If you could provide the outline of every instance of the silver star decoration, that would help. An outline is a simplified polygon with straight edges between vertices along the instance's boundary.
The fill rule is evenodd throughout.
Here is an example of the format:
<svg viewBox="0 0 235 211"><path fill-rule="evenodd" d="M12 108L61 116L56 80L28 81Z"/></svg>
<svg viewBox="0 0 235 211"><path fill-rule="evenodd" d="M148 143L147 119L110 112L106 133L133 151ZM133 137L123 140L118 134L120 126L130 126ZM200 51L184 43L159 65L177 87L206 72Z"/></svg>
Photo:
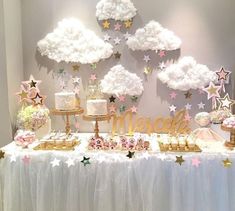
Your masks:
<svg viewBox="0 0 235 211"><path fill-rule="evenodd" d="M144 56L143 60L147 63L151 60L149 55L144 55Z"/></svg>
<svg viewBox="0 0 235 211"><path fill-rule="evenodd" d="M124 35L125 40L129 40L127 39L132 35L130 33L126 32Z"/></svg>
<svg viewBox="0 0 235 211"><path fill-rule="evenodd" d="M56 158L55 157L53 161L51 161L52 168L53 167L55 167L60 165L60 160L59 160Z"/></svg>
<svg viewBox="0 0 235 211"><path fill-rule="evenodd" d="M73 159L69 158L65 163L67 164L68 168L75 165L75 163Z"/></svg>
<svg viewBox="0 0 235 211"><path fill-rule="evenodd" d="M72 77L74 87L76 87L80 85L80 78L78 77L74 77L73 79Z"/></svg>
<svg viewBox="0 0 235 211"><path fill-rule="evenodd" d="M162 160L163 161L167 158L166 154L161 154L163 153L159 154L158 158Z"/></svg>
<svg viewBox="0 0 235 211"><path fill-rule="evenodd" d="M175 112L176 110L176 106L174 105L173 105L169 106L170 113L171 112Z"/></svg>
<svg viewBox="0 0 235 211"><path fill-rule="evenodd" d="M191 110L192 106L191 104L187 103L185 106L186 110Z"/></svg>
<svg viewBox="0 0 235 211"><path fill-rule="evenodd" d="M160 62L159 64L159 68L162 70L166 68L166 66L164 62Z"/></svg>
<svg viewBox="0 0 235 211"><path fill-rule="evenodd" d="M10 159L10 163L16 162L16 156L15 155L11 155Z"/></svg>
<svg viewBox="0 0 235 211"><path fill-rule="evenodd" d="M121 40L120 38L116 37L114 40L114 44L116 45L120 44Z"/></svg>
<svg viewBox="0 0 235 211"><path fill-rule="evenodd" d="M106 34L104 36L104 41L109 41L111 39L110 35Z"/></svg>
<svg viewBox="0 0 235 211"><path fill-rule="evenodd" d="M204 109L205 108L205 104L202 102L201 101L198 105L199 110L200 109Z"/></svg>

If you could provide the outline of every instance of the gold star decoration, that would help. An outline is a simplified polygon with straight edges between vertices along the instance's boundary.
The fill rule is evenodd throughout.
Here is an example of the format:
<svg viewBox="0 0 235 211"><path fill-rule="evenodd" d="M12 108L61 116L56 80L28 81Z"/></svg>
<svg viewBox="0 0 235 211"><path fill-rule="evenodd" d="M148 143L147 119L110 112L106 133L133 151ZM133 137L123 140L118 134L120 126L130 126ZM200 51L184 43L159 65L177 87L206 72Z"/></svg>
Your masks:
<svg viewBox="0 0 235 211"><path fill-rule="evenodd" d="M114 53L115 60L116 59L120 59L121 55L122 54L117 51L118 52Z"/></svg>
<svg viewBox="0 0 235 211"><path fill-rule="evenodd" d="M189 91L188 91L184 94L186 99L191 99L192 95L193 94Z"/></svg>
<svg viewBox="0 0 235 211"><path fill-rule="evenodd" d="M3 159L5 156L5 151L4 153L1 149L0 152L0 159Z"/></svg>
<svg viewBox="0 0 235 211"><path fill-rule="evenodd" d="M232 166L232 160L231 162L228 158L224 160L223 159L223 164L225 168L228 168Z"/></svg>
<svg viewBox="0 0 235 211"><path fill-rule="evenodd" d="M80 66L78 65L73 65L72 67L74 72L78 72L80 68Z"/></svg>
<svg viewBox="0 0 235 211"><path fill-rule="evenodd" d="M231 110L233 105L234 105L235 101L230 99L228 92L223 98L217 98L217 99L219 103L219 107L217 108L222 109L226 109Z"/></svg>
<svg viewBox="0 0 235 211"><path fill-rule="evenodd" d="M40 95L39 93L36 93L35 97L32 98L33 103L35 106L38 105L43 105L44 103L45 97Z"/></svg>
<svg viewBox="0 0 235 211"><path fill-rule="evenodd" d="M147 75L151 73L153 72L151 71L153 71L151 67L145 67L144 69L144 73Z"/></svg>
<svg viewBox="0 0 235 211"><path fill-rule="evenodd" d="M28 91L28 87L30 89L38 89L38 85L42 82L39 80L35 80L33 76L31 74L30 77L28 81L23 81L22 84L23 85L27 86L26 90Z"/></svg>
<svg viewBox="0 0 235 211"><path fill-rule="evenodd" d="M211 98L216 97L220 97L219 92L219 91L221 87L222 86L217 86L212 82L211 81L208 87L203 89L203 91L204 91L206 92L208 96L208 100Z"/></svg>
<svg viewBox="0 0 235 211"><path fill-rule="evenodd" d="M28 100L28 92L26 92L21 86L21 92L16 93L16 95L20 97L20 102L23 102Z"/></svg>
<svg viewBox="0 0 235 211"><path fill-rule="evenodd" d="M105 20L105 22L104 20L102 24L104 29L109 29L110 27L110 22L107 20Z"/></svg>
<svg viewBox="0 0 235 211"><path fill-rule="evenodd" d="M124 22L125 28L130 28L132 26L133 22L132 20L128 20Z"/></svg>
<svg viewBox="0 0 235 211"><path fill-rule="evenodd" d="M174 161L180 165L182 165L183 161L184 163L185 161L182 156L176 156L176 161Z"/></svg>
<svg viewBox="0 0 235 211"><path fill-rule="evenodd" d="M97 68L97 64L96 63L92 63L94 64L91 64L91 69L94 70Z"/></svg>

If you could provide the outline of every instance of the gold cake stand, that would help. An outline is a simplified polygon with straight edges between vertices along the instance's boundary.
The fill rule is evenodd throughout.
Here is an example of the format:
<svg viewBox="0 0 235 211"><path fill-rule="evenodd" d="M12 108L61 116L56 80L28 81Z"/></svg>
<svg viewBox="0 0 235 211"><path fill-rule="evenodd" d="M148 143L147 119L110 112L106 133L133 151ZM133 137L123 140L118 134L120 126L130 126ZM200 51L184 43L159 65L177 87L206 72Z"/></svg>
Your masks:
<svg viewBox="0 0 235 211"><path fill-rule="evenodd" d="M72 115L78 115L83 113L84 111L84 109L80 107L81 108L79 108L72 110L64 110L52 109L50 110L51 114L55 115L64 116L66 117L66 123L65 128L66 134L70 134L71 133L70 118L68 118Z"/></svg>
<svg viewBox="0 0 235 211"><path fill-rule="evenodd" d="M225 131L230 132L230 141L226 141L225 144L226 147L231 148L233 149L235 146L235 128L229 128L222 125L221 124L221 129Z"/></svg>
<svg viewBox="0 0 235 211"><path fill-rule="evenodd" d="M109 121L111 119L111 115L107 114L108 115L83 115L83 119L86 121L95 121L95 128L94 130L95 134L95 138L99 138L100 137L99 134L99 127L98 122L101 121Z"/></svg>

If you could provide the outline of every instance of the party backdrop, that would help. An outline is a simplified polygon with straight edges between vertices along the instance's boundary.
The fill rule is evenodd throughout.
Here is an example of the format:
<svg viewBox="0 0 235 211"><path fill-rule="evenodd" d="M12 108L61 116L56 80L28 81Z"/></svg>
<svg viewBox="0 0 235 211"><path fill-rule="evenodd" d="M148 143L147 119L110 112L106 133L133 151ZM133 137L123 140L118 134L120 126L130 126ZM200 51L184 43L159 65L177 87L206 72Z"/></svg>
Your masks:
<svg viewBox="0 0 235 211"><path fill-rule="evenodd" d="M200 94L197 89L190 91L192 95L189 99L185 97L186 91L176 91L176 98L171 98L172 89L170 89L157 78L157 75L161 69L158 64L167 64L177 60L181 57L186 56L191 56L195 58L196 62L207 65L209 69L214 71L218 70L223 66L228 70L234 72L235 64L234 56L235 42L235 30L233 26L235 22L235 14L233 10L235 6L235 2L230 0L220 1L203 0L205 1L171 0L164 1L156 0L133 0L133 3L137 10L137 14L134 18L132 27L129 29L114 30L114 22L111 22L111 26L109 30L104 29L101 22L95 17L97 0L22 0L22 28L23 50L23 66L26 80L32 73L35 78L43 81L41 85L41 92L47 95L46 104L49 108L54 108L54 93L60 91L60 86L58 78L58 72L63 69L65 73L82 78L82 83L80 95L82 102L82 107L85 107L86 94L85 90L91 74L94 73L98 79L102 79L112 67L118 64L122 64L128 71L135 73L143 80L144 91L135 104L137 107L138 115L141 115L153 118L160 115L167 116L171 114L169 107L174 105L178 111L188 105L189 114L193 117L198 111L210 111L212 102L207 100L207 94ZM58 63L41 56L37 49L37 42L45 37L47 33L52 32L56 27L58 22L65 18L76 17L89 29L95 32L103 40L105 35L110 36L109 43L114 46L114 52L121 52L120 60L114 56L98 63L95 70L89 65L80 65L79 71L74 71L73 64ZM142 28L151 20L157 21L164 27L174 32L182 41L181 49L167 52L165 56L160 55L154 51L131 51L126 44L125 33L134 34L138 28ZM53 129L62 129L63 121L60 117L53 117ZM86 122L80 122L80 131L92 131L92 123ZM133 102L128 96L123 104L127 109L133 105ZM226 85L226 89L232 94L233 79L230 77L230 84ZM107 124L103 123L101 129L104 130L109 130ZM199 105L201 102L206 105L203 110ZM117 102L116 106L118 110L122 105ZM150 71L144 72L148 66ZM144 60L146 57L151 59L148 61Z"/></svg>

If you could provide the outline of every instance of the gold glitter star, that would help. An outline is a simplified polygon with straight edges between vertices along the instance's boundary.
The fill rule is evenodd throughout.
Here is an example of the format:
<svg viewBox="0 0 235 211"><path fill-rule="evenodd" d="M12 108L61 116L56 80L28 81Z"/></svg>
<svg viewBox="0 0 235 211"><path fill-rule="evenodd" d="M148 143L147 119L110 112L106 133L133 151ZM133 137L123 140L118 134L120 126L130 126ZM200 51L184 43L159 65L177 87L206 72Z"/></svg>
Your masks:
<svg viewBox="0 0 235 211"><path fill-rule="evenodd" d="M28 99L28 92L27 92L22 89L21 92L17 93L17 94L20 98L20 102L22 102Z"/></svg>
<svg viewBox="0 0 235 211"><path fill-rule="evenodd" d="M145 67L144 69L144 73L147 75L150 73L152 73L152 68L150 67Z"/></svg>
<svg viewBox="0 0 235 211"><path fill-rule="evenodd" d="M225 160L223 160L223 164L225 168L228 168L232 166L232 160L231 162L228 158Z"/></svg>
<svg viewBox="0 0 235 211"><path fill-rule="evenodd" d="M176 156L176 161L174 161L180 165L182 165L183 161L184 163L185 161L182 156Z"/></svg>
<svg viewBox="0 0 235 211"><path fill-rule="evenodd" d="M105 22L104 20L102 24L104 29L109 29L110 27L110 22L107 20L105 20Z"/></svg>
<svg viewBox="0 0 235 211"><path fill-rule="evenodd" d="M121 55L122 54L117 51L114 55L115 59L120 59Z"/></svg>
<svg viewBox="0 0 235 211"><path fill-rule="evenodd" d="M184 94L186 99L191 99L192 95L193 94L189 91L188 91Z"/></svg>
<svg viewBox="0 0 235 211"><path fill-rule="evenodd" d="M132 26L133 22L132 20L128 20L124 22L125 28L130 28Z"/></svg>
<svg viewBox="0 0 235 211"><path fill-rule="evenodd" d="M80 66L78 65L73 65L72 67L74 72L78 72L80 68Z"/></svg>
<svg viewBox="0 0 235 211"><path fill-rule="evenodd" d="M3 159L5 156L5 151L4 153L1 149L0 152L0 159Z"/></svg>

